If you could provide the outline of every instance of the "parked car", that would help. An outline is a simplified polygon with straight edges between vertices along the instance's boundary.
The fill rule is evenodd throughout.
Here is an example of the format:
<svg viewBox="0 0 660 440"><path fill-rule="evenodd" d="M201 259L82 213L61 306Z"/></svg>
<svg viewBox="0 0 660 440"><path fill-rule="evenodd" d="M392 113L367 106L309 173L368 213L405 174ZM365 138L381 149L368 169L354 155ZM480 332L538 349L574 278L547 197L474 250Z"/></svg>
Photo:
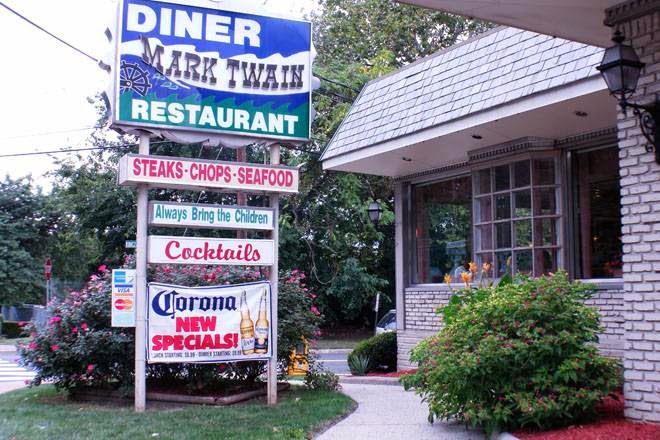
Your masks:
<svg viewBox="0 0 660 440"><path fill-rule="evenodd" d="M383 333L383 332L396 331L396 309L391 309L381 318L376 327L376 335Z"/></svg>

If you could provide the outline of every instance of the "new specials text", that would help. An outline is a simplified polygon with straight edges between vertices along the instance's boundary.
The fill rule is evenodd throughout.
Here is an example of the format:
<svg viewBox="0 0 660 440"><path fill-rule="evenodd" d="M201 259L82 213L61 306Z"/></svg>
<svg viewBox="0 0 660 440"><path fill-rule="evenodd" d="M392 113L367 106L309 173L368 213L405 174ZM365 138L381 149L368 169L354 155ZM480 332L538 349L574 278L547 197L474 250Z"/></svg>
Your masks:
<svg viewBox="0 0 660 440"><path fill-rule="evenodd" d="M239 185L288 189L293 188L296 181L293 170L284 168L273 168L209 162L197 162L156 158L136 157L130 157L130 171L135 178L162 179L171 179L182 183Z"/></svg>

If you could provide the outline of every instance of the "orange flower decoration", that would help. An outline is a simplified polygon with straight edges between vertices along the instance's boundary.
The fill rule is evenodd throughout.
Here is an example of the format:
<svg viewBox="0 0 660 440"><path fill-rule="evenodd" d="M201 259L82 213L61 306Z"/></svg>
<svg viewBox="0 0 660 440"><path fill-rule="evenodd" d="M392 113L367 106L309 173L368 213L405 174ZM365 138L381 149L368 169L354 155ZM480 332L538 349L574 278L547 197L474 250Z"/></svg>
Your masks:
<svg viewBox="0 0 660 440"><path fill-rule="evenodd" d="M477 266L475 262L470 262L469 265L469 271L474 274L477 272Z"/></svg>
<svg viewBox="0 0 660 440"><path fill-rule="evenodd" d="M469 287L469 283L472 277L472 276L470 273L466 272L462 272L461 274L461 278L467 287Z"/></svg>
<svg viewBox="0 0 660 440"><path fill-rule="evenodd" d="M451 284L452 280L452 279L451 275L447 274L445 274L443 279L446 284Z"/></svg>

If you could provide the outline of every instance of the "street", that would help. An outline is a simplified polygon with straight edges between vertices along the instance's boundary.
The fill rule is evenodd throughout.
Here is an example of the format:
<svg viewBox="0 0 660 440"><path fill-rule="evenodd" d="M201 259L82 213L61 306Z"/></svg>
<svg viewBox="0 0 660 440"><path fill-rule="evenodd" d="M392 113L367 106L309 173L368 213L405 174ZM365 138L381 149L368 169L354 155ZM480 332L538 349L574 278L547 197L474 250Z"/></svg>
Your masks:
<svg viewBox="0 0 660 440"><path fill-rule="evenodd" d="M342 375L351 374L347 362L347 357L351 350L347 349L334 349L332 350L320 350L313 352L317 357L317 362L324 368L336 374Z"/></svg>

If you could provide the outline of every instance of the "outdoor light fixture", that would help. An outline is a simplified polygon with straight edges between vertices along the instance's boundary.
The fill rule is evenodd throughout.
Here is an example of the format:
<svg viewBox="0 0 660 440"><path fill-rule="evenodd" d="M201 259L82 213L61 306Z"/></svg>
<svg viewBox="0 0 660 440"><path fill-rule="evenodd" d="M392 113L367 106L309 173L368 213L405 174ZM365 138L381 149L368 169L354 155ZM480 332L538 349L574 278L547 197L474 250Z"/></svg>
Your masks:
<svg viewBox="0 0 660 440"><path fill-rule="evenodd" d="M623 44L625 38L620 31L616 31L613 40L617 45L606 49L601 64L597 68L601 73L612 95L616 97L625 115L627 108L631 108L640 121L642 132L650 144L646 151L654 150L656 161L660 165L660 145L656 142L660 142L655 131L660 123L660 103L657 99L653 104L641 105L628 102L629 98L635 93L642 68L646 65L640 61L632 46Z"/></svg>
<svg viewBox="0 0 660 440"><path fill-rule="evenodd" d="M370 219L374 226L377 226L378 224L381 219L383 213L383 209L380 205L379 203L374 201L369 204L367 211Z"/></svg>

